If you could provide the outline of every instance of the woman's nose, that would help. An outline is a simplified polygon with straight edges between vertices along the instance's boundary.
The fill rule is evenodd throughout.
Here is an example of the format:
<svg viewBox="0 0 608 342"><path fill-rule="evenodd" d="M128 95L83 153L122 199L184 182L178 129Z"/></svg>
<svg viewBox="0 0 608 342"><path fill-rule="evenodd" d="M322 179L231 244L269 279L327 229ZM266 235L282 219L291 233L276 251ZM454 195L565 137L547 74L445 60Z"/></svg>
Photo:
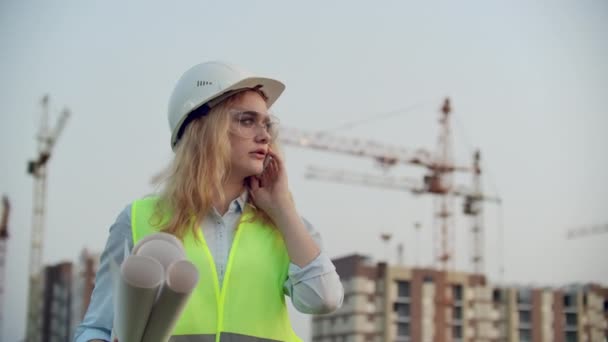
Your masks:
<svg viewBox="0 0 608 342"><path fill-rule="evenodd" d="M269 132L264 128L260 126L257 126L258 131L256 135L256 142L264 143L268 143L271 139L272 138Z"/></svg>

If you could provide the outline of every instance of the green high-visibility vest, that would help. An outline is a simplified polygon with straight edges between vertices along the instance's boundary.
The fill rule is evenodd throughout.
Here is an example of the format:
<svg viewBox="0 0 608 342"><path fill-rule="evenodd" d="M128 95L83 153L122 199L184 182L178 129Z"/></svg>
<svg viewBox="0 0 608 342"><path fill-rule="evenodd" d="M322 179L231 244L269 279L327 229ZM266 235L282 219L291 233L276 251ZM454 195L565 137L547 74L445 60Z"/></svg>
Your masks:
<svg viewBox="0 0 608 342"><path fill-rule="evenodd" d="M199 270L199 281L177 323L172 334L170 342L232 342L301 341L293 331L289 318L283 290L283 285L287 278L290 259L281 233L276 229L256 221L250 222L251 213L245 211L236 232L229 255L226 274L220 288L214 261L201 230L196 230L196 236L189 230L182 240L188 258ZM150 197L134 201L132 205L132 231L134 244L147 235L158 232L160 228L151 221L158 198Z"/></svg>

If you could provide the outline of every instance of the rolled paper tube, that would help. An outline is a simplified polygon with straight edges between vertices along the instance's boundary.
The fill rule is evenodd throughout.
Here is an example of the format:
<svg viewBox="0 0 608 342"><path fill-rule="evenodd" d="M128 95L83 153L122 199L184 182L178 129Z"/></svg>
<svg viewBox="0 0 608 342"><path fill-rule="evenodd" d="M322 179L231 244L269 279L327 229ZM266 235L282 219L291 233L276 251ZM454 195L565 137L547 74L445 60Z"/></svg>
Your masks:
<svg viewBox="0 0 608 342"><path fill-rule="evenodd" d="M169 265L179 260L186 259L185 251L181 247L178 247L171 243L164 240L158 239L160 240L150 240L141 245L137 252L137 256L146 256L154 258L162 264L165 271L166 271Z"/></svg>
<svg viewBox="0 0 608 342"><path fill-rule="evenodd" d="M182 242L178 238L173 235L164 232L161 232L149 235L148 235L143 238L133 247L132 254L137 255L140 247L148 241L153 240L163 240L169 242L173 244L178 248L183 249Z"/></svg>
<svg viewBox="0 0 608 342"><path fill-rule="evenodd" d="M148 321L143 337L142 341L149 342L167 342L170 338L172 332L191 294L196 287L199 280L199 274L197 268L189 261L185 260L181 260L171 264L168 268L167 280L158 299L153 308Z"/></svg>
<svg viewBox="0 0 608 342"><path fill-rule="evenodd" d="M141 341L150 314L158 293L164 281L164 272L163 267L160 262L150 257L144 256L137 256L131 255L124 260L120 268L120 276L114 281L114 331L116 338L120 341Z"/></svg>

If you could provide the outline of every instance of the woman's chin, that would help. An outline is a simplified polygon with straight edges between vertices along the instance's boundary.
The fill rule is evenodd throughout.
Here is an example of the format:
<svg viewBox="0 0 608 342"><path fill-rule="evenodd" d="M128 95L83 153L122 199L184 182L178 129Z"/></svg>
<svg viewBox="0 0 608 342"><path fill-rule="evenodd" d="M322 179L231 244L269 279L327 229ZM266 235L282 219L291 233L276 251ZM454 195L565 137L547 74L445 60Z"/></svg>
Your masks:
<svg viewBox="0 0 608 342"><path fill-rule="evenodd" d="M260 165L259 167L254 167L248 168L247 172L248 176L258 176L262 174L263 170L263 166Z"/></svg>

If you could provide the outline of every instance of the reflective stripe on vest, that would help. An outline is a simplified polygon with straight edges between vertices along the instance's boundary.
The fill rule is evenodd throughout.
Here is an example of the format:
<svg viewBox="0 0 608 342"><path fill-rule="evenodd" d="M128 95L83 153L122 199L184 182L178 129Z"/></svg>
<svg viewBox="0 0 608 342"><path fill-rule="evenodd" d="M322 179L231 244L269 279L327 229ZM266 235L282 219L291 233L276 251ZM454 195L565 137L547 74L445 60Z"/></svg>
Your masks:
<svg viewBox="0 0 608 342"><path fill-rule="evenodd" d="M172 336L169 340L169 342L214 342L216 338L216 334L209 334L205 335L201 334L202 335L176 335Z"/></svg>
<svg viewBox="0 0 608 342"><path fill-rule="evenodd" d="M196 236L189 230L182 240L187 257L199 270L199 282L188 301L174 329L170 341L183 342L272 342L276 341L297 342L301 341L293 331L289 318L282 286L288 277L289 258L281 233L274 228L257 221L251 223L251 214L246 210L237 229L230 251L225 275L221 288L218 279L213 258L200 229L196 230ZM158 198L151 197L132 202L132 230L134 244L147 235L158 232L158 223L154 221L153 216ZM167 222L167 216L161 222Z"/></svg>
<svg viewBox="0 0 608 342"><path fill-rule="evenodd" d="M220 341L223 342L280 342L280 341L262 338L244 335L224 332L220 334ZM169 342L214 342L217 336L213 335L177 335L170 338Z"/></svg>

